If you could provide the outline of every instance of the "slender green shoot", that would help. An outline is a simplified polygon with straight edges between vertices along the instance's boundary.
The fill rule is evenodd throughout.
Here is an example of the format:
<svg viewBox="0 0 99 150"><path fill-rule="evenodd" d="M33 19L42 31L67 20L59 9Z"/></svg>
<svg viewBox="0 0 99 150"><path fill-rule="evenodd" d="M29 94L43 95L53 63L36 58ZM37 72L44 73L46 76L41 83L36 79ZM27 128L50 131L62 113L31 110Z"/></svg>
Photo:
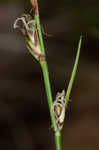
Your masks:
<svg viewBox="0 0 99 150"><path fill-rule="evenodd" d="M45 49L42 35L40 21L39 14L37 14L36 16L35 14L35 18L37 25L38 33L41 46L41 49L44 54L45 54Z"/></svg>
<svg viewBox="0 0 99 150"><path fill-rule="evenodd" d="M55 136L55 138L56 150L62 150L61 141L61 135L60 131L56 132L57 128L57 126L55 116L53 110L52 112L53 107L53 103L52 96L51 88L50 84L49 75L47 63L47 61L42 61L40 62L43 74L45 87L47 96L49 109L51 117L52 122L52 126L54 130ZM45 49L44 45L43 38L41 30L40 20L39 15L39 10L38 13L35 14L35 18L37 26L38 33L40 45L41 46L41 50L45 55Z"/></svg>
<svg viewBox="0 0 99 150"><path fill-rule="evenodd" d="M72 87L75 79L76 71L77 73L77 68L79 60L80 52L82 40L82 36L80 36L80 40L79 41L77 53L74 65L73 69L69 83L66 94L66 107L68 105L69 99L71 93Z"/></svg>

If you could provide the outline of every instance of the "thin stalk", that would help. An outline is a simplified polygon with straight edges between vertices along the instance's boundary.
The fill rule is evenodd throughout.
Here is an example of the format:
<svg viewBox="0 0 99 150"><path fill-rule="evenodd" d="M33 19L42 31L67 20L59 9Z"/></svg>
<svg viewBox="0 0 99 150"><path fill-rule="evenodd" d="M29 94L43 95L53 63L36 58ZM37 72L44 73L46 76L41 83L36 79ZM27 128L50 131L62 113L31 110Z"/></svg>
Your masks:
<svg viewBox="0 0 99 150"><path fill-rule="evenodd" d="M35 18L37 25L38 33L41 47L42 52L45 54L45 49L43 40L43 36L42 35L40 21L39 14L38 14L34 16L36 17Z"/></svg>
<svg viewBox="0 0 99 150"><path fill-rule="evenodd" d="M69 101L69 99L71 92L74 81L77 70L77 68L79 60L80 52L82 40L82 36L80 36L80 40L79 41L77 53L76 58L73 69L69 83L66 94L66 107Z"/></svg>
<svg viewBox="0 0 99 150"><path fill-rule="evenodd" d="M41 62L41 66L43 74L45 87L47 96L49 109L51 117L52 123L52 124L54 131L55 140L56 150L62 150L61 137L61 132L59 131L55 132L57 128L55 116L52 110L53 104L51 90L50 84L49 77L48 69L47 62Z"/></svg>
<svg viewBox="0 0 99 150"><path fill-rule="evenodd" d="M55 135L55 140L56 146L56 150L62 150L62 145L61 140L62 142L61 137L61 132L56 132Z"/></svg>
<svg viewBox="0 0 99 150"><path fill-rule="evenodd" d="M55 132L57 127L56 125L56 122L54 114L52 110L53 103L52 98L51 87L50 86L49 75L47 63L46 61L42 62L41 61L41 66L43 74L45 87L46 91L46 94L47 96L49 109L52 121L52 124L53 126Z"/></svg>
<svg viewBox="0 0 99 150"><path fill-rule="evenodd" d="M54 128L55 138L56 150L62 150L61 143L61 135L60 131L56 132L55 132L57 128L57 126L55 116L53 110L52 112L53 104L52 95L50 83L49 76L48 68L47 63L47 61L42 61L40 62L43 74L45 87L46 91L46 94L47 96L49 109L52 122L53 130ZM39 15L39 11L36 15L35 13L35 18L37 25L38 32L40 45L41 45L41 49L44 54L45 54L45 49L43 41L43 38L41 30L40 20Z"/></svg>

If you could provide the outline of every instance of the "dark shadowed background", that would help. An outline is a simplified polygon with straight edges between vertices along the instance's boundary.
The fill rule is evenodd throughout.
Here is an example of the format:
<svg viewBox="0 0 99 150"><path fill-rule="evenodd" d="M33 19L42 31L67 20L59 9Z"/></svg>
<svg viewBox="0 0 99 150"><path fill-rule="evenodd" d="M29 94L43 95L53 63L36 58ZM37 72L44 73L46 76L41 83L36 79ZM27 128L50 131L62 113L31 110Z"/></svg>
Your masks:
<svg viewBox="0 0 99 150"><path fill-rule="evenodd" d="M99 150L99 1L97 0L39 0L41 23L46 33L52 34L51 38L44 36L44 39L46 50L53 95L54 99L57 92L67 88L76 54L78 41L81 34L84 36L83 40L78 70L74 86L72 90L71 99L66 115L65 123L63 133L63 150ZM51 124L43 81L42 73L39 65L32 57L29 53L25 45L24 37L22 35L19 31L13 29L13 23L17 17L24 13L28 13L30 11L31 7L29 0L1 0L0 3L0 150L55 150L55 146L53 140L53 132L51 129Z"/></svg>

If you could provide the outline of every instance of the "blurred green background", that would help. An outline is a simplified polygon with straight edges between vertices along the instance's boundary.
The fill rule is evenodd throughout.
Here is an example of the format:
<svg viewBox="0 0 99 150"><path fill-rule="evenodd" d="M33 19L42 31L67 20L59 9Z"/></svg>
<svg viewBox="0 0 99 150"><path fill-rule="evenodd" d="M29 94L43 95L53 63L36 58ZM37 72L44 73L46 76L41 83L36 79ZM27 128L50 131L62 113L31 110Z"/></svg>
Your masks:
<svg viewBox="0 0 99 150"><path fill-rule="evenodd" d="M49 69L52 88L53 98L54 99L57 92L67 88L73 66L77 49L77 45L79 40L80 35L83 35L83 40L78 70L71 96L71 100L66 115L65 123L63 131L63 150L99 150L99 1L97 0L49 0L39 0L40 16L42 25L46 33L53 35L50 37L43 36L45 44ZM31 6L29 0L1 0L0 3L0 150L55 150L53 135L53 131L51 129L51 123L47 103L42 74L39 64L34 60L27 50L23 35L18 31L13 29L13 24L16 18L22 14L30 12Z"/></svg>

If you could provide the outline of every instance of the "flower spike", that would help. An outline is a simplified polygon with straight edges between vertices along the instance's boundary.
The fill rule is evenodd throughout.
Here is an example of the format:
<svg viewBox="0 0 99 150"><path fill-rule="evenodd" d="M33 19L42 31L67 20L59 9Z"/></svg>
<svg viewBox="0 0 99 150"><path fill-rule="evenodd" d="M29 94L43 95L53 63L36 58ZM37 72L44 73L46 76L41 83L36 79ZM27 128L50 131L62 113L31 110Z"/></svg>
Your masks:
<svg viewBox="0 0 99 150"><path fill-rule="evenodd" d="M53 104L53 111L56 119L57 127L56 132L57 132L62 129L64 121L65 115L65 105L66 101L65 96L65 90L64 90L60 93L58 92L56 96L55 100Z"/></svg>
<svg viewBox="0 0 99 150"><path fill-rule="evenodd" d="M26 39L27 46L30 52L37 60L41 61L45 61L45 57L41 50L41 48L39 42L38 33L37 29L36 22L37 21L33 20L32 16L31 16L28 14L24 14L19 18L17 18L15 22L13 27L15 28L19 28L21 32L22 32Z"/></svg>

